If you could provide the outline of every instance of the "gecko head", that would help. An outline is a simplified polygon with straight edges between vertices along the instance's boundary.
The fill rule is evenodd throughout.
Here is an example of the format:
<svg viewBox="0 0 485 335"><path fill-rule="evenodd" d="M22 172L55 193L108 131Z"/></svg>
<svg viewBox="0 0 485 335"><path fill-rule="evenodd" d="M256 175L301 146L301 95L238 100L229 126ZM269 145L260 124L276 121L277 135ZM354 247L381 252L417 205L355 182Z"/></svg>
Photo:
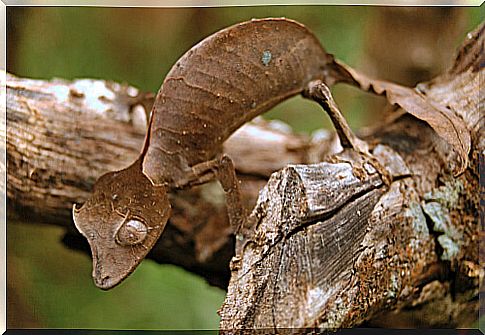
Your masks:
<svg viewBox="0 0 485 335"><path fill-rule="evenodd" d="M92 275L95 283L99 288L106 290L115 286L125 279L145 257L157 241L165 226L170 215L170 207L165 186L154 186L141 170L141 165L139 161L124 170L108 173L100 177L95 184L92 196L81 207L73 206L73 218L76 227L88 241L91 249L93 261L93 271Z"/></svg>

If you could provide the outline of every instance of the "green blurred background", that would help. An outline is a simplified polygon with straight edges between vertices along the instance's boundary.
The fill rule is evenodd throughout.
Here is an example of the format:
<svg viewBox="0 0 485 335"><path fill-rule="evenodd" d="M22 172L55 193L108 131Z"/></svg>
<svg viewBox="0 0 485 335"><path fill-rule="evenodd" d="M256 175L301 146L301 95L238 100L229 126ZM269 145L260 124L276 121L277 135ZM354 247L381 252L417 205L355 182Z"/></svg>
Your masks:
<svg viewBox="0 0 485 335"><path fill-rule="evenodd" d="M352 66L372 72L372 59L380 38L385 35L382 25L390 15L397 14L378 7L343 6L339 7L307 6L263 6L255 7L150 9L146 8L46 7L29 8L7 7L7 71L19 76L48 79L56 77L69 79L80 78L100 78L129 83L144 90L156 92L172 64L190 47L208 35L226 26L253 18L272 17L287 17L302 22L314 32L329 52ZM66 249L60 241L65 229L51 225L37 225L9 221L7 228L8 282L8 327L136 329L217 329L218 323L217 310L224 300L224 291L210 286L202 279L173 266L156 264L151 261L144 261L134 274L121 285L107 292L96 289L91 280L91 261L88 255ZM466 8L453 13L440 23L428 22L428 27L451 41L452 48L447 46L443 57L446 61L425 65L425 70L410 79L414 83L440 72L451 62L454 51L467 32L478 24L483 15L483 8ZM282 104L266 115L271 118L279 118L289 123L296 131L308 133L322 127L329 127L329 123L316 106L297 97ZM379 117L374 113L366 113L366 109L376 105L374 99L351 88L337 87L334 92L337 101L355 129L371 124ZM396 48L404 55L411 52L398 40L384 48ZM418 20L426 21L433 9L424 9L427 13L415 15ZM442 26L454 25L455 36L449 36ZM385 71L394 64L381 64ZM403 60L401 71L406 72L405 65ZM425 57L418 53L418 62Z"/></svg>

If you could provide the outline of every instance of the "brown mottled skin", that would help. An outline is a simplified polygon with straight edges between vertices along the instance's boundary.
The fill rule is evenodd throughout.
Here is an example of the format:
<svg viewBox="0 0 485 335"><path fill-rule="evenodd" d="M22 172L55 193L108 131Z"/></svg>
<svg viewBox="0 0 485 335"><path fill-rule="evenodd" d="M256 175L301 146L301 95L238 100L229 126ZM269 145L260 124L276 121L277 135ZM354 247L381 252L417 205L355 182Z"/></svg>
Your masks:
<svg viewBox="0 0 485 335"><path fill-rule="evenodd" d="M183 187L187 182L187 174L191 174L191 167L214 158L221 151L223 142L236 130L245 123L268 110L282 101L303 91L309 81L316 79L324 79L324 70L334 59L326 53L319 42L309 30L296 22L284 19L269 19L267 20L254 20L227 28L205 39L182 56L168 74L157 96L153 111L152 123L149 132L148 146L143 163L143 171L155 184L166 183L171 187Z"/></svg>
<svg viewBox="0 0 485 335"><path fill-rule="evenodd" d="M179 59L167 75L159 91L152 109L149 127L141 155L133 165L122 171L107 173L95 183L93 196L80 208L74 206L73 215L76 227L88 239L93 255L93 277L97 286L103 289L108 289L118 284L134 270L159 238L170 215L170 206L167 195L170 190L192 186L218 178L226 192L230 221L236 231L245 217L239 203L238 185L231 159L222 155L222 144L232 133L245 123L268 110L285 99L303 92L311 81L331 83L348 80L347 75L336 66L332 56L327 54L315 36L305 27L297 22L285 19L263 19L250 21L229 27L210 36L195 46Z"/></svg>

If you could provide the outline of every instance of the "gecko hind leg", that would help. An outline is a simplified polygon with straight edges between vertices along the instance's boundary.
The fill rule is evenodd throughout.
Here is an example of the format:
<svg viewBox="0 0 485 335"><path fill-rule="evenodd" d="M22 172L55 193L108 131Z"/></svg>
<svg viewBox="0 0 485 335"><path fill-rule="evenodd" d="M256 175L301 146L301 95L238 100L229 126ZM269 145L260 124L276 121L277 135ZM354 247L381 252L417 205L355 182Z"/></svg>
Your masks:
<svg viewBox="0 0 485 335"><path fill-rule="evenodd" d="M305 98L312 99L322 106L329 116L335 128L343 149L351 149L364 154L369 154L369 148L366 142L359 139L353 132L347 122L347 121L336 104L331 94L329 87L319 80L316 80L309 83L306 90L302 94Z"/></svg>
<svg viewBox="0 0 485 335"><path fill-rule="evenodd" d="M316 80L309 83L306 89L302 93L303 97L316 101L328 114L335 128L341 144L344 149L351 149L364 155L367 159L375 168L381 176L384 183L389 186L392 181L392 177L390 174L370 152L368 144L364 141L360 139L354 134L345 118L332 97L329 87L320 80Z"/></svg>

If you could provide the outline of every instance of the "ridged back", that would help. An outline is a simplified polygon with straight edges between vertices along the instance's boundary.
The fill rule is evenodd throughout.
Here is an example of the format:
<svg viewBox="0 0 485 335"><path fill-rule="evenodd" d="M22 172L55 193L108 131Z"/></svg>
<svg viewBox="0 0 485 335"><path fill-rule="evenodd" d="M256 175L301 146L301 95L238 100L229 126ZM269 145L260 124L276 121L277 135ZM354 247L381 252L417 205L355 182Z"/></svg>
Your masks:
<svg viewBox="0 0 485 335"><path fill-rule="evenodd" d="M286 19L263 19L250 21L232 26L216 33L203 40L182 56L169 72L157 96L154 106L144 162L144 173L155 183L166 181L170 182L177 178L175 169L181 170L210 159L221 150L222 143L236 130L246 122L263 113L282 101L301 92L309 81L316 79L323 79L326 66L333 61L333 57L325 52L318 40L306 27L294 21Z"/></svg>

